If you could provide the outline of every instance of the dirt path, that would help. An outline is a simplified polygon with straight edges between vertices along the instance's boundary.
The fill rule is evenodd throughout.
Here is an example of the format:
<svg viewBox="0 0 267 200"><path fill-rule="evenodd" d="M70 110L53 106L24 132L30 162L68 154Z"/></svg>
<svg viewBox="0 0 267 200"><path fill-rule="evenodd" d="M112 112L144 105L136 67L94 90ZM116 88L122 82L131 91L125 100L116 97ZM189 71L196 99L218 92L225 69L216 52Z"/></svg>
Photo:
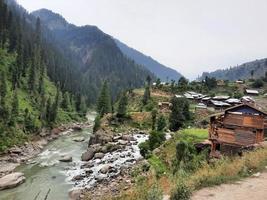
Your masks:
<svg viewBox="0 0 267 200"><path fill-rule="evenodd" d="M263 172L265 173L261 173L259 177L251 177L244 180L236 183L234 184L225 184L215 187L209 188L205 188L198 191L193 194L192 200L245 200L249 200L253 199L258 200L266 200L267 198L267 172Z"/></svg>

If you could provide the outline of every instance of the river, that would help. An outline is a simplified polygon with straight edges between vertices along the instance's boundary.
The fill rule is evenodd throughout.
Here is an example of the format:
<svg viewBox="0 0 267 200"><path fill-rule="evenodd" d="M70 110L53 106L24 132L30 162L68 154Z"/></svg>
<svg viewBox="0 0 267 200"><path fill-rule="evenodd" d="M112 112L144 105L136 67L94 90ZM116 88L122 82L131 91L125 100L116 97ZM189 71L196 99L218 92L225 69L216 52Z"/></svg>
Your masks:
<svg viewBox="0 0 267 200"><path fill-rule="evenodd" d="M92 128L87 128L81 131L75 131L70 134L66 134L51 142L45 147L41 154L32 159L25 164L23 164L16 169L16 171L23 172L26 178L26 182L17 187L16 188L2 191L0 191L0 200L44 200L46 195L48 194L48 200L64 200L68 199L68 191L74 186L72 182L68 181L69 180L66 174L66 171L78 162L79 162L81 158L81 154L87 149L88 144L88 140L92 132ZM73 162L67 163L57 161L61 155L69 155L73 157ZM84 137L86 141L82 142L74 142L73 139L78 137ZM90 121L93 121L95 115L91 113L88 117Z"/></svg>

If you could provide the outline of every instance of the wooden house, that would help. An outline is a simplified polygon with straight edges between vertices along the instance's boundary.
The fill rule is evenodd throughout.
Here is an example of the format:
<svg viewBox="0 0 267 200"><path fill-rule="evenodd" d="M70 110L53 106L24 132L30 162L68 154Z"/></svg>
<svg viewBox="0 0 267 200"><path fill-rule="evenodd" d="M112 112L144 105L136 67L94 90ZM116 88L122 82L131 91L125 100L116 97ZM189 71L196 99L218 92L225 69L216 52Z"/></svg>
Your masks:
<svg viewBox="0 0 267 200"><path fill-rule="evenodd" d="M216 157L222 154L229 155L239 153L244 149L252 147L264 141L264 131L267 114L260 110L250 105L246 104L242 104L227 109L222 113L212 116L210 119L209 139L212 143L211 148L211 155Z"/></svg>

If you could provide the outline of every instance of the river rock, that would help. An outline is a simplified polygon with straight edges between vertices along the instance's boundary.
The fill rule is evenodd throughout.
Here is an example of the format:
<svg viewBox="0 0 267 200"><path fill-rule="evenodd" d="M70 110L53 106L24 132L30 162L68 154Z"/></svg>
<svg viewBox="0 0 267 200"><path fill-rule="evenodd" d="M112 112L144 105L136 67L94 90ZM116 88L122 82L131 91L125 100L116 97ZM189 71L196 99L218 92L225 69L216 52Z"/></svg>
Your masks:
<svg viewBox="0 0 267 200"><path fill-rule="evenodd" d="M74 190L73 190L69 192L69 200L80 200L80 195L82 194L82 190L78 189Z"/></svg>
<svg viewBox="0 0 267 200"><path fill-rule="evenodd" d="M75 131L82 131L82 128L78 125L75 126L71 128Z"/></svg>
<svg viewBox="0 0 267 200"><path fill-rule="evenodd" d="M82 161L87 161L91 160L94 156L94 150L92 148L88 148L88 150L87 151L83 153L81 157Z"/></svg>
<svg viewBox="0 0 267 200"><path fill-rule="evenodd" d="M73 139L73 141L78 142L82 142L86 139L83 137L77 137Z"/></svg>
<svg viewBox="0 0 267 200"><path fill-rule="evenodd" d="M3 163L1 164L0 162L0 174L6 174L14 171L17 166L19 166L19 164L17 163Z"/></svg>
<svg viewBox="0 0 267 200"><path fill-rule="evenodd" d="M104 153L95 153L94 158L97 159L101 159L105 156Z"/></svg>
<svg viewBox="0 0 267 200"><path fill-rule="evenodd" d="M88 168L90 168L94 166L94 164L90 162L87 163L81 166L81 169Z"/></svg>
<svg viewBox="0 0 267 200"><path fill-rule="evenodd" d="M62 131L58 128L54 128L51 130L51 134L55 134L56 135L60 133Z"/></svg>
<svg viewBox="0 0 267 200"><path fill-rule="evenodd" d="M70 156L64 155L66 156L62 156L59 160L59 161L64 162L72 162L72 157Z"/></svg>
<svg viewBox="0 0 267 200"><path fill-rule="evenodd" d="M89 144L90 145L95 144L99 144L103 145L105 144L113 141L113 138L112 133L109 133L102 129L99 130L94 134L90 137Z"/></svg>
<svg viewBox="0 0 267 200"><path fill-rule="evenodd" d="M122 138L122 140L131 141L135 141L135 138L133 136L129 135L123 135Z"/></svg>
<svg viewBox="0 0 267 200"><path fill-rule="evenodd" d="M86 176L84 175L78 175L72 178L73 181L77 181L81 180Z"/></svg>
<svg viewBox="0 0 267 200"><path fill-rule="evenodd" d="M9 188L13 188L21 184L25 181L26 178L25 178L23 173L17 172L15 173L9 174L1 178L0 179L0 190L9 189Z"/></svg>
<svg viewBox="0 0 267 200"><path fill-rule="evenodd" d="M124 140L120 140L117 142L121 145L127 145L128 143L129 142Z"/></svg>
<svg viewBox="0 0 267 200"><path fill-rule="evenodd" d="M106 165L100 169L100 171L103 175L104 174L108 173L111 168L111 166L110 165Z"/></svg>
<svg viewBox="0 0 267 200"><path fill-rule="evenodd" d="M9 152L12 154L21 154L22 153L22 149L18 147L14 147L10 149L9 148Z"/></svg>

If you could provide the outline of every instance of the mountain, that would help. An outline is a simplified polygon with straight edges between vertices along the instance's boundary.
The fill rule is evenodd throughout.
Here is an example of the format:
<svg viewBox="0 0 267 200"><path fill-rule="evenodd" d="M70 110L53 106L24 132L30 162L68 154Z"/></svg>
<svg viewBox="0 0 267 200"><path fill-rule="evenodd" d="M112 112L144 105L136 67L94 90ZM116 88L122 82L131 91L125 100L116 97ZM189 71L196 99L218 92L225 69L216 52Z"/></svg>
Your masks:
<svg viewBox="0 0 267 200"><path fill-rule="evenodd" d="M43 31L39 20L29 14L13 0L0 1L0 99L0 152L4 151L8 148L14 145L21 145L34 135L38 135L43 130L52 128L61 124L84 119L87 109L84 97L76 95L76 87L77 71L70 70L72 65L70 60L63 58L60 52L52 45L47 42L43 36Z"/></svg>
<svg viewBox="0 0 267 200"><path fill-rule="evenodd" d="M115 40L115 41L117 45L124 54L128 57L132 59L138 64L143 66L153 73L159 78L163 81L177 80L182 76L180 73L173 69L165 66L161 64L152 58L148 56L147 56L140 52L128 46L120 41L116 39Z"/></svg>
<svg viewBox="0 0 267 200"><path fill-rule="evenodd" d="M69 23L60 15L46 9L41 9L31 13L32 15L41 19L41 23L48 28L54 38L54 43L61 49L61 53L66 57L71 58L76 64L76 68L82 73L82 77L78 77L81 86L80 91L87 96L89 102L95 102L98 95L99 89L104 81L107 80L109 84L113 98L114 97L123 90L143 86L148 75L155 79L155 76L148 70L142 66L137 64L132 60L126 57L117 46L113 38L100 30L95 26L90 26L88 25L79 27Z"/></svg>
<svg viewBox="0 0 267 200"><path fill-rule="evenodd" d="M259 59L261 60L256 60L254 61L245 63L239 66L233 67L231 67L227 69L223 69L217 70L213 72L204 72L200 78L200 80L205 79L206 76L210 77L214 77L217 79L228 80L232 80L232 81L240 79L247 79L251 78L251 74L252 70L254 74L253 77L254 78L259 78L264 76L267 71L267 59Z"/></svg>

